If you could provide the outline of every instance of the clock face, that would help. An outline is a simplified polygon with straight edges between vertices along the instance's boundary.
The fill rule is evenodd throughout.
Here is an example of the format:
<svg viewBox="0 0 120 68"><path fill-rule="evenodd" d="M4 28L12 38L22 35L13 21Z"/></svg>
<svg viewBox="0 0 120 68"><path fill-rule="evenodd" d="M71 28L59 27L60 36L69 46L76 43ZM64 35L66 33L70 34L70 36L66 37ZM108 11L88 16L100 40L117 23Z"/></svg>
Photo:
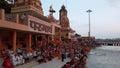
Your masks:
<svg viewBox="0 0 120 68"><path fill-rule="evenodd" d="M63 14L65 13L61 12L61 16L65 15Z"/></svg>
<svg viewBox="0 0 120 68"><path fill-rule="evenodd" d="M62 16L61 21L61 26L64 27L69 27L69 22L67 17L66 16Z"/></svg>

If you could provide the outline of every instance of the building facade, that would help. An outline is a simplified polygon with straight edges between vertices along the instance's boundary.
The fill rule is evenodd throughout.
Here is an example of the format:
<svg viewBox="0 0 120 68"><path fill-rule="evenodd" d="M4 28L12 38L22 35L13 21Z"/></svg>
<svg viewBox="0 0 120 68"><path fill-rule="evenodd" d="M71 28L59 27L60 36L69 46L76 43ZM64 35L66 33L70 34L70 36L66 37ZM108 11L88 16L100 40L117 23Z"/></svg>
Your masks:
<svg viewBox="0 0 120 68"><path fill-rule="evenodd" d="M11 12L10 14L5 14L5 13L3 9L0 9L0 50L5 49L13 49L14 52L16 52L17 48L31 48L31 47L33 48L40 47L47 44L45 43L49 43L52 39L53 42L55 40L60 41L61 39L61 26L56 23L59 21L55 20L53 21L48 17L44 16L44 14L40 0L14 0L14 7L12 7Z"/></svg>

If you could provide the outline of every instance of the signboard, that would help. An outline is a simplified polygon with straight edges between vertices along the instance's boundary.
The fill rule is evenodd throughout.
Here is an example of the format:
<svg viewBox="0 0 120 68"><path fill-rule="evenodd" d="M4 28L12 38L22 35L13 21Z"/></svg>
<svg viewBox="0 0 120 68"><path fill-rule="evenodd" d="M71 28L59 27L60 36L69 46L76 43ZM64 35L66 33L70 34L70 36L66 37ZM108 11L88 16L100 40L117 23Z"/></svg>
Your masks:
<svg viewBox="0 0 120 68"><path fill-rule="evenodd" d="M29 30L32 31L42 33L48 34L52 34L52 25L48 26L49 25L41 24L40 22L36 22L31 20L29 20L29 24L28 27L29 25Z"/></svg>

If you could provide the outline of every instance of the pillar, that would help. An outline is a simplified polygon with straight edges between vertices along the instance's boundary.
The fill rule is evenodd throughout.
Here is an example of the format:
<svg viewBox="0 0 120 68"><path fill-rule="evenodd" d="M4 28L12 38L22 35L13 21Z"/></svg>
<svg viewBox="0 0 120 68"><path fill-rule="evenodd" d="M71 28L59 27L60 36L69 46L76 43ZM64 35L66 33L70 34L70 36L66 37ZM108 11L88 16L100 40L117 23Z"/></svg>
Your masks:
<svg viewBox="0 0 120 68"><path fill-rule="evenodd" d="M16 14L16 22L18 25L19 21L19 16L20 15Z"/></svg>
<svg viewBox="0 0 120 68"><path fill-rule="evenodd" d="M49 43L49 35L46 36L47 40L47 43Z"/></svg>
<svg viewBox="0 0 120 68"><path fill-rule="evenodd" d="M52 35L52 41L54 41L54 35Z"/></svg>
<svg viewBox="0 0 120 68"><path fill-rule="evenodd" d="M31 44L32 40L31 42L32 38L31 40L32 37L30 32L28 35L28 47L30 48L32 46Z"/></svg>
<svg viewBox="0 0 120 68"><path fill-rule="evenodd" d="M61 29L59 29L59 39L61 42Z"/></svg>
<svg viewBox="0 0 120 68"><path fill-rule="evenodd" d="M0 37L0 50L2 50L2 43L1 34Z"/></svg>
<svg viewBox="0 0 120 68"><path fill-rule="evenodd" d="M4 9L0 9L0 19L4 20L5 18L5 10Z"/></svg>
<svg viewBox="0 0 120 68"><path fill-rule="evenodd" d="M16 53L16 38L17 34L16 36L16 31L14 31L13 34L13 52Z"/></svg>

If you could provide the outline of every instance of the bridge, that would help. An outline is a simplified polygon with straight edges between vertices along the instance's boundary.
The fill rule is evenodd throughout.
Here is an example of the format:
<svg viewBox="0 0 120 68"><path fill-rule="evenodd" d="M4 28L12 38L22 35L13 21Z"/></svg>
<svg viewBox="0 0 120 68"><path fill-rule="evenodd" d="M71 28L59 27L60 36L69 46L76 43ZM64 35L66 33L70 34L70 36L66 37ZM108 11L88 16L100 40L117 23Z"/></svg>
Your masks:
<svg viewBox="0 0 120 68"><path fill-rule="evenodd" d="M120 41L115 41L117 42L113 41L114 42L110 41L103 41L101 42L97 42L101 45L108 46L120 46Z"/></svg>
<svg viewBox="0 0 120 68"><path fill-rule="evenodd" d="M99 45L110 46L120 46L120 40L97 40L97 43L101 44Z"/></svg>

